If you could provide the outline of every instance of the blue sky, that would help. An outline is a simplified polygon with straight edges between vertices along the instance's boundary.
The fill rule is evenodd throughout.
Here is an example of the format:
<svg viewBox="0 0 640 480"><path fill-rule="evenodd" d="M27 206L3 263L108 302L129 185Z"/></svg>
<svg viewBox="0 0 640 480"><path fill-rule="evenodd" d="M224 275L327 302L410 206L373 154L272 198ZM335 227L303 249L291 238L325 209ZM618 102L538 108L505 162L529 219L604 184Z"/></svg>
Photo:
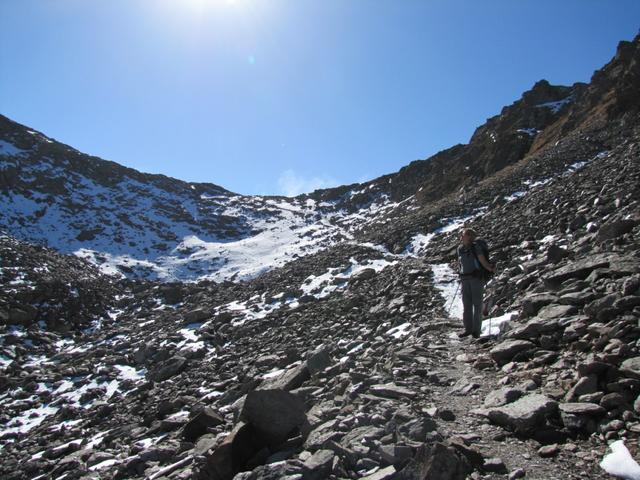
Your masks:
<svg viewBox="0 0 640 480"><path fill-rule="evenodd" d="M585 81L614 55L618 40L634 38L640 26L640 3L636 0L517 0L108 0L0 0L0 113L78 149L145 172L161 173L189 181L211 182L244 194L294 194L320 187L364 181L396 170L416 159L422 159L457 143L466 143L476 127L514 101L542 77L557 85Z"/></svg>

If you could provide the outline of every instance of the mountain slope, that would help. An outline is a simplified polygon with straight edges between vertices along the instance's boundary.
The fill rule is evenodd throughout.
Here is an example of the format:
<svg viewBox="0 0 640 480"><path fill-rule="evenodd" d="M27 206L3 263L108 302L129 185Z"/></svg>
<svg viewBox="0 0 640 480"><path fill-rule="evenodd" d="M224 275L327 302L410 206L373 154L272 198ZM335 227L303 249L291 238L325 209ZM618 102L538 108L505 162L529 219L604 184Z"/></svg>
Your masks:
<svg viewBox="0 0 640 480"><path fill-rule="evenodd" d="M384 221L374 222L360 236L368 241L382 244L395 251L402 251L416 233L427 233L440 226L436 220L446 216L467 216L490 204L502 202L565 171L572 165L590 161L603 152L609 151L624 139L635 138L638 123L640 107L636 92L640 91L640 35L631 42L621 42L613 60L600 70L596 71L589 85L576 84L563 102L545 105L545 108L558 109L552 123L542 130L536 131L529 149L519 160L506 166L492 175L474 178L466 172L465 162L454 159L446 164L438 178L423 187L431 200L418 209L408 212L395 222ZM446 183L448 176L461 179L443 191L437 191L439 183ZM469 168L477 174L482 172L482 162L473 162ZM478 131L488 131L481 127L474 136L478 136ZM464 151L458 158L464 158Z"/></svg>
<svg viewBox="0 0 640 480"><path fill-rule="evenodd" d="M403 215L473 182L478 181L521 159L531 148L536 134L558 120L582 86L555 87L542 80L520 99L476 130L468 145L460 145L444 151L427 160L414 162L395 173L364 183L324 190L293 198L236 195L212 184L187 183L159 175L143 174L117 164L86 155L0 116L0 185L4 208L0 214L0 227L19 238L43 243L66 253L75 253L101 266L105 272L150 279L178 280L251 278L276 265L282 265L296 256L308 254L346 239L378 218Z"/></svg>
<svg viewBox="0 0 640 480"><path fill-rule="evenodd" d="M339 479L399 475L415 479L415 470L444 469L447 478L464 478L473 471L489 478L503 478L502 472L539 478L608 478L598 466L609 440L623 437L633 453L637 450L639 424L637 378L640 265L638 255L640 162L637 130L632 138L620 138L619 146L502 204L488 207L483 215L467 222L490 237L502 271L488 289L493 305L493 320L485 320L485 331L499 326L503 336L484 343L459 342L453 330L460 323L446 314L450 298L441 298L443 253L455 246L460 221L437 219L447 227L400 255L347 241L295 260L247 282L172 284L121 280L109 312L86 312L89 327L68 337L56 322L13 324L2 332L3 381L0 392L4 460L0 472L4 478L70 477L119 478L280 478L291 475ZM290 391L297 399L278 418L292 422L299 407L309 425L293 431L284 444L269 443L251 428L271 428L275 419L268 414L239 422L244 402L263 390ZM3 258L15 257L20 271L2 276L3 291L22 278L25 290L42 282L35 268L44 265L54 275L61 275L66 261L81 269L82 259L65 260L56 253L2 237ZM104 277L86 263L86 274L100 290ZM235 459L224 445L251 452L252 459ZM71 290L62 290L48 303L63 303Z"/></svg>
<svg viewBox="0 0 640 480"><path fill-rule="evenodd" d="M246 225L255 225L253 215L266 204L263 231L225 240L228 247L272 233L271 243L283 239L282 262L257 275L245 266L245 281L160 282L103 275L90 261L0 235L0 389L0 477L12 480L55 478L148 479L221 479L326 478L330 479L519 478L610 478L598 465L610 441L620 439L637 456L640 432L640 125L628 92L640 42L637 38L633 56L624 52L597 75L610 81L571 90L577 98L549 118L550 124L513 157L525 156L482 179L464 175L442 190L449 193L423 204L418 196L407 196L396 180L412 171L419 178L428 161L368 186L321 191L294 199L245 199ZM450 266L462 225L473 226L489 239L500 272L486 288L491 316L484 321L482 341L460 340L456 276ZM13 164L11 189L2 200L26 193L31 177L18 171L28 156L14 150L29 146L4 143L3 165ZM344 237L317 243L303 255L286 255L297 234L318 224ZM116 177L103 194L132 194L133 173ZM469 147L482 151L489 129L468 146L453 147L460 162ZM64 170L62 184L80 188L90 172L76 177ZM287 211L297 223L287 239L278 229ZM157 198L176 186L170 178L167 185L145 180L162 191L144 190ZM229 212L233 195L210 186L222 204ZM187 259L205 245L192 239ZM61 205L74 193L64 193L51 204ZM505 133L517 125L505 115L504 120ZM434 193L441 177L423 188ZM502 160L486 158L490 169Z"/></svg>

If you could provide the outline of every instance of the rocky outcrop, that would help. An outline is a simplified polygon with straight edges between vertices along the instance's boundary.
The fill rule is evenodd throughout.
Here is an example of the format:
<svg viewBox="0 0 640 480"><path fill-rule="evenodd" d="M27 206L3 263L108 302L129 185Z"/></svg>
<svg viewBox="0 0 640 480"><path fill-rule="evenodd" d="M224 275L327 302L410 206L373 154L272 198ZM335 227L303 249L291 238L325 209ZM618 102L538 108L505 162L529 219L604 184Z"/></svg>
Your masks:
<svg viewBox="0 0 640 480"><path fill-rule="evenodd" d="M0 311L6 324L17 325L29 329L39 324L44 328L65 332L72 332L80 328L89 328L94 318L106 314L107 310L115 304L114 298L119 292L119 288L115 283L114 279L100 273L96 268L77 258L58 255L53 251L44 247L22 243L8 236L0 234L0 257L2 261L0 273L0 281L4 287L0 292Z"/></svg>

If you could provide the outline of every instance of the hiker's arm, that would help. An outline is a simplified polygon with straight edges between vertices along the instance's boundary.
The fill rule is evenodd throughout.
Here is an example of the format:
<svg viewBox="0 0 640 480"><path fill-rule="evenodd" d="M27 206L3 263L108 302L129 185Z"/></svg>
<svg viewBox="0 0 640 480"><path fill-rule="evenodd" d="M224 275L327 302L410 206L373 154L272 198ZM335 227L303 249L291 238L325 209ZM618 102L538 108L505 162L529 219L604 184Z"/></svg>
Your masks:
<svg viewBox="0 0 640 480"><path fill-rule="evenodd" d="M478 258L478 259L484 268L489 271L494 271L494 269L495 267L489 263L486 259L484 255L480 255L479 253Z"/></svg>

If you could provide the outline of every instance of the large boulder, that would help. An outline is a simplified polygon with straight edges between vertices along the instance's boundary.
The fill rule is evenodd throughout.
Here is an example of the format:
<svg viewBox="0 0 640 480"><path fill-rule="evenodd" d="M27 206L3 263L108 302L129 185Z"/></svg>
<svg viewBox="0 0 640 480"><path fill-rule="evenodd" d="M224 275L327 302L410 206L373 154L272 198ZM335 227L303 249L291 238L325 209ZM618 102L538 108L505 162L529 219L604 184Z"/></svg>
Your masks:
<svg viewBox="0 0 640 480"><path fill-rule="evenodd" d="M303 383L311 378L310 372L305 363L289 369L279 376L267 380L258 388L261 390L283 390L290 391L299 388Z"/></svg>
<svg viewBox="0 0 640 480"><path fill-rule="evenodd" d="M176 355L161 363L149 373L150 379L156 382L160 382L168 379L183 371L187 363L187 359L181 356Z"/></svg>
<svg viewBox="0 0 640 480"><path fill-rule="evenodd" d="M303 403L298 397L284 390L254 390L247 394L240 416L241 420L227 437L212 453L205 457L204 462L197 471L195 477L199 480L231 480L239 472L250 469L264 462L270 452L276 451L281 444L291 436L306 427L307 422ZM265 471L265 478L282 478L276 473ZM321 462L319 462L318 468L323 469ZM302 464L297 469L302 471Z"/></svg>
<svg viewBox="0 0 640 480"><path fill-rule="evenodd" d="M509 430L522 434L530 433L538 427L542 426L547 418L554 416L557 412L558 407L558 403L550 398L540 394L530 394L512 403L499 407L489 408L486 413L488 418L493 422Z"/></svg>
<svg viewBox="0 0 640 480"><path fill-rule="evenodd" d="M284 441L293 433L306 427L307 423L304 404L300 398L284 390L254 390L247 394L240 416L241 420L251 425L266 438L269 444L276 445Z"/></svg>
<svg viewBox="0 0 640 480"><path fill-rule="evenodd" d="M625 234L631 232L638 223L638 221L634 219L624 219L622 220L612 221L604 224L600 228L597 235L597 241L604 241L613 239Z"/></svg>
<svg viewBox="0 0 640 480"><path fill-rule="evenodd" d="M467 460L452 447L446 445L440 442L430 444L424 444L416 453L414 457L405 468L398 473L395 479L400 480L463 480L471 473L472 469Z"/></svg>
<svg viewBox="0 0 640 480"><path fill-rule="evenodd" d="M208 432L208 428L217 426L224 423L224 418L211 408L207 407L192 418L183 428L182 434L186 440L193 443L200 437Z"/></svg>
<svg viewBox="0 0 640 480"><path fill-rule="evenodd" d="M214 451L209 455L205 457L204 462L197 470L193 478L200 480L231 480L246 464L255 454L260 447L254 442L255 434L254 430L251 426L240 422Z"/></svg>
<svg viewBox="0 0 640 480"><path fill-rule="evenodd" d="M308 372L309 370L310 375L314 375L322 371L331 365L331 358L328 349L325 347L320 347L309 355L306 361L306 365Z"/></svg>
<svg viewBox="0 0 640 480"><path fill-rule="evenodd" d="M636 357L630 358L622 362L620 366L620 371L622 374L631 378L640 379L640 356Z"/></svg>
<svg viewBox="0 0 640 480"><path fill-rule="evenodd" d="M595 269L608 267L613 260L611 254L596 254L583 259L572 262L566 265L553 270L543 276L542 279L547 285L556 286L571 278L585 279Z"/></svg>
<svg viewBox="0 0 640 480"><path fill-rule="evenodd" d="M547 293L537 293L528 295L523 299L521 303L522 309L522 313L523 317L530 317L537 314L539 310L545 306L557 301L557 296Z"/></svg>
<svg viewBox="0 0 640 480"><path fill-rule="evenodd" d="M564 403L559 405L560 416L565 427L570 430L579 431L585 431L588 433L592 433L596 430L597 420L605 414L606 410L602 407L593 403Z"/></svg>
<svg viewBox="0 0 640 480"><path fill-rule="evenodd" d="M532 342L525 340L507 340L497 345L490 350L491 357L497 364L502 365L507 363L513 359L518 354L525 351L533 349L535 346Z"/></svg>

